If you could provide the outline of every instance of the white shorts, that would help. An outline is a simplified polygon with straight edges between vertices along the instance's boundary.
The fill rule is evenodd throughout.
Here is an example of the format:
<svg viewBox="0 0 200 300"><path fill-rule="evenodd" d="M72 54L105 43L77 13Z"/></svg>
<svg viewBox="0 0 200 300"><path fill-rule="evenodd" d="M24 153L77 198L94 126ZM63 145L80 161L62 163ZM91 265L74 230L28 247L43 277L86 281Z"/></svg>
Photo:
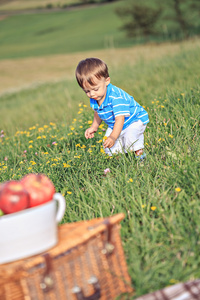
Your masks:
<svg viewBox="0 0 200 300"><path fill-rule="evenodd" d="M136 122L134 122L124 130L123 130L118 138L115 143L113 147L104 149L106 154L112 156L113 153L126 153L130 151L136 151L144 148L144 132L147 126L143 124L141 120L140 120ZM108 128L105 135L107 137L111 134L112 130L111 128Z"/></svg>

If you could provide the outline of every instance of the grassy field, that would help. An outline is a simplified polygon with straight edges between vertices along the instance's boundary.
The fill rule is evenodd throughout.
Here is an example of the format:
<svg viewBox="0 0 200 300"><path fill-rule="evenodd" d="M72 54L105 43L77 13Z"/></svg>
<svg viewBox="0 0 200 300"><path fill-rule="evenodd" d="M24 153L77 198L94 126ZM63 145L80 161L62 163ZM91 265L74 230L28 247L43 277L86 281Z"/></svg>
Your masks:
<svg viewBox="0 0 200 300"><path fill-rule="evenodd" d="M1 28L0 37L0 42L1 46L0 51L0 59L39 56L68 53L98 49L101 49L126 45L131 43L119 29L122 23L121 21L114 12L115 7L119 7L123 3L120 1L115 3L95 7L78 9L67 11L44 13L17 15L9 16L0 21Z"/></svg>
<svg viewBox="0 0 200 300"><path fill-rule="evenodd" d="M72 10L50 11L47 13L31 13L15 15L3 15L0 19L0 45L0 60L5 59L32 57L39 57L49 55L62 54L95 50L100 49L109 49L125 47L143 43L147 40L141 37L135 38L127 38L126 33L120 29L124 21L116 15L115 10L117 8L123 7L130 1L128 0L112 2L108 4L91 6L83 8L77 8ZM153 37L149 37L149 40L158 42L170 40L174 41L181 37L180 28L173 22L167 19L158 21L157 27L161 30L160 35ZM198 30L199 18L195 12L191 17L195 21L197 34ZM164 12L169 11L169 8L165 7Z"/></svg>
<svg viewBox="0 0 200 300"><path fill-rule="evenodd" d="M33 9L50 8L54 8L78 4L79 3L81 3L81 1L75 0L28 0L30 1L24 0L14 0L10 1L2 1L0 4L0 12L3 11L13 11L26 10Z"/></svg>
<svg viewBox="0 0 200 300"><path fill-rule="evenodd" d="M129 271L136 294L130 299L175 283L200 278L200 229L199 214L200 210L199 193L200 188L199 177L199 162L200 152L199 131L200 91L199 80L200 58L199 44L190 42L190 47L180 43L177 53L170 52L170 44L162 45L162 55L152 55L151 59L142 54L142 47L136 60L127 59L122 63L122 55L115 51L115 59L111 60L110 72L112 83L118 85L134 96L148 111L150 120L145 136L147 159L144 164L137 163L133 155L108 158L101 147L106 126L101 126L93 140L84 139L84 131L92 123L92 113L88 106L88 100L76 83L74 77L52 83L44 84L1 96L0 101L0 127L1 131L0 146L0 182L12 179L19 179L27 173L35 172L46 173L55 185L57 192L61 192L66 198L67 209L62 223L107 216L121 212L125 213L125 218L122 222L121 235ZM110 168L110 173L104 174L106 168Z"/></svg>

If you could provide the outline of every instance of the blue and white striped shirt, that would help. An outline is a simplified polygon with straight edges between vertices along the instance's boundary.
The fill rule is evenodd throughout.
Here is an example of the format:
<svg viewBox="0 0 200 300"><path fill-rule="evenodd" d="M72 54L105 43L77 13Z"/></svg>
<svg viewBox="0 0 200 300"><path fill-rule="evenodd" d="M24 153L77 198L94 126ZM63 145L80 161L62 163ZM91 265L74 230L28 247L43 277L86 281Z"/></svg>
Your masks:
<svg viewBox="0 0 200 300"><path fill-rule="evenodd" d="M110 83L107 87L106 97L100 107L95 99L90 98L90 105L93 110L97 112L99 117L112 129L113 129L115 122L115 117L122 115L125 115L124 125L122 130L126 129L129 125L140 120L146 125L149 121L148 114L143 107L136 102L133 97L121 89L115 86Z"/></svg>

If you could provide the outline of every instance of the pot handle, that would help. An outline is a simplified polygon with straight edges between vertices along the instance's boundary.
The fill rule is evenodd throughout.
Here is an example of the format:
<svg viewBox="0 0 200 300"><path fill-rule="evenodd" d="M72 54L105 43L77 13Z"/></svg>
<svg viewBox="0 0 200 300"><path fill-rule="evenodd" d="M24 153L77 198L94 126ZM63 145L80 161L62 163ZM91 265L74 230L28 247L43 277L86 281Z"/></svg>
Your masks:
<svg viewBox="0 0 200 300"><path fill-rule="evenodd" d="M57 211L56 216L56 222L59 223L62 219L64 215L66 206L66 202L64 197L59 193L55 193L53 196L53 200L56 200L58 203Z"/></svg>

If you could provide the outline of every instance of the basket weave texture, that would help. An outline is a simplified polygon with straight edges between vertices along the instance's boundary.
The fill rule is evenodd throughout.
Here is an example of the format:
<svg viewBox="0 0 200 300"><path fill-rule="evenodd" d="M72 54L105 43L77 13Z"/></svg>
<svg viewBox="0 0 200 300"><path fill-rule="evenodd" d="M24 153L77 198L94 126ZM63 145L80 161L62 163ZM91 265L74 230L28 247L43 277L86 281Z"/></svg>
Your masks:
<svg viewBox="0 0 200 300"><path fill-rule="evenodd" d="M123 249L120 236L120 222L124 217L123 213L107 218L102 218L60 225L58 229L58 242L57 246L44 253L8 264L0 265L0 300L94 300L98 299L103 300L109 300L116 299L117 295L122 300L122 293L132 293L133 290L128 272Z"/></svg>

